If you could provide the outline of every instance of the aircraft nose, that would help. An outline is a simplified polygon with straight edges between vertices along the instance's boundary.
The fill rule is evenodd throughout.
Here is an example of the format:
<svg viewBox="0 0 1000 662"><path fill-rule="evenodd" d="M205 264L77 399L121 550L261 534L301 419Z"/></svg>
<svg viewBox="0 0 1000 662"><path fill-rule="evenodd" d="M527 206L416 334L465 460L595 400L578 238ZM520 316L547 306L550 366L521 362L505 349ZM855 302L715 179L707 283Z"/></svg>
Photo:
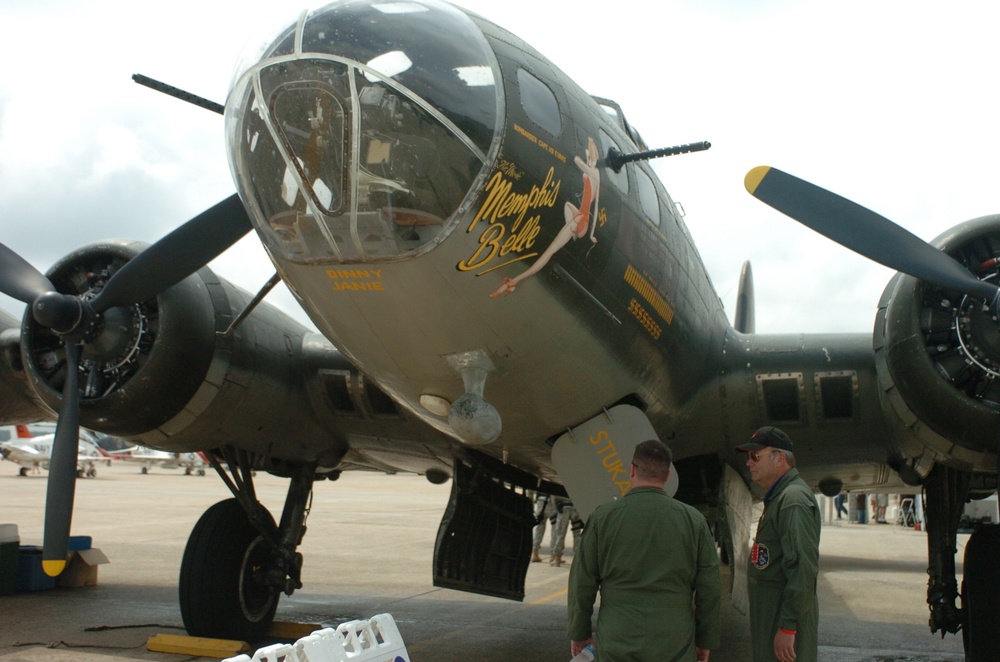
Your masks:
<svg viewBox="0 0 1000 662"><path fill-rule="evenodd" d="M288 260L346 262L394 259L432 244L453 228L449 225L486 163L498 131L500 74L494 54L476 23L458 8L431 0L399 2L342 0L301 16L293 25L284 27L257 55L243 58L227 102L226 119L231 169L252 220L272 250Z"/></svg>

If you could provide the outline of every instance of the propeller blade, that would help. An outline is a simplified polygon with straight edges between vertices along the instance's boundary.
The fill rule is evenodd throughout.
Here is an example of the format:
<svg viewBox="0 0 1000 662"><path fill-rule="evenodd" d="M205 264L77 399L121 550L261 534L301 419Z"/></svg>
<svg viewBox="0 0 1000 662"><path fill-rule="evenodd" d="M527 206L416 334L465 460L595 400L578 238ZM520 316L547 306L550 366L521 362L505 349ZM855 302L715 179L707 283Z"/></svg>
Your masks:
<svg viewBox="0 0 1000 662"><path fill-rule="evenodd" d="M78 373L81 349L78 345L69 342L65 344L66 354L66 374L59 417L52 449L48 476L42 562L44 572L54 578L63 571L66 564L75 490L79 437L79 398Z"/></svg>
<svg viewBox="0 0 1000 662"><path fill-rule="evenodd" d="M980 280L961 264L943 252L884 217L845 198L775 168L760 166L750 170L745 177L745 186L751 195L819 233L855 252L885 266L927 282L982 298L992 304L1000 293L997 287Z"/></svg>
<svg viewBox="0 0 1000 662"><path fill-rule="evenodd" d="M37 297L46 292L55 291L54 287L45 276L7 246L0 244L0 291L7 295L24 303L30 304Z"/></svg>
<svg viewBox="0 0 1000 662"><path fill-rule="evenodd" d="M239 196L234 194L185 223L149 247L116 272L92 302L93 309L99 313L116 306L137 303L150 299L198 270L242 238L253 227Z"/></svg>

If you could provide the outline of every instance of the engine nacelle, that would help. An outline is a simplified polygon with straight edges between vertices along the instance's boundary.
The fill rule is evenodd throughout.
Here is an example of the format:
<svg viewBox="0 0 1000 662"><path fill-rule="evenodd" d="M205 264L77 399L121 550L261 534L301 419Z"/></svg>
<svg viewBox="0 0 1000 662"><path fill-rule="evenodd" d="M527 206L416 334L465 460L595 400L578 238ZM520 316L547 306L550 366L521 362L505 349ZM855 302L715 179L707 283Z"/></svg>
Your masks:
<svg viewBox="0 0 1000 662"><path fill-rule="evenodd" d="M230 334L224 333L250 300L250 294L218 278L207 266L148 302L106 310L102 330L84 346L81 366L81 425L163 450L184 452L233 444L274 460L320 460L320 466L335 467L348 446L318 415L310 399L308 377L324 369L350 369L349 363L324 340L270 305L261 304ZM59 291L76 293L97 292L112 274L145 247L140 242L101 242L79 249L54 265L47 275ZM65 373L62 341L27 314L22 331L22 359L33 389L54 412L59 410Z"/></svg>
<svg viewBox="0 0 1000 662"><path fill-rule="evenodd" d="M992 474L994 484L997 464L997 437L1000 418L1000 328L996 314L983 301L897 273L887 286L880 302L873 335L880 392L894 421L890 428L897 431L892 443L899 455L893 459L903 480L918 485L937 461L964 470ZM982 280L997 282L1000 277L1000 215L977 218L947 231L931 242L967 267Z"/></svg>
<svg viewBox="0 0 1000 662"><path fill-rule="evenodd" d="M4 311L0 310L0 419L5 425L30 423L51 418L54 414L41 401L28 386L21 355L19 323L17 319Z"/></svg>

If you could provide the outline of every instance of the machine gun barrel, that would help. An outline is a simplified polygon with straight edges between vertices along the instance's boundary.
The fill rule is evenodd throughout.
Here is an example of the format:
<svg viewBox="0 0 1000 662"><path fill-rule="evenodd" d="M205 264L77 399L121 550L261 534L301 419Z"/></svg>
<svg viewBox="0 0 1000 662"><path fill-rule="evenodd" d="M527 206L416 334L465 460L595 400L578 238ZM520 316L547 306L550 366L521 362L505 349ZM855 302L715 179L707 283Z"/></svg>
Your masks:
<svg viewBox="0 0 1000 662"><path fill-rule="evenodd" d="M711 147L711 143L707 141L693 143L647 151L625 154L614 148L610 148L605 161L607 166L617 173L627 163L641 160L645 160L679 154L706 150Z"/></svg>
<svg viewBox="0 0 1000 662"><path fill-rule="evenodd" d="M132 78L134 82L179 99L206 109L219 114L224 114L225 108L222 104L217 103L186 91L156 80L140 74L134 74Z"/></svg>

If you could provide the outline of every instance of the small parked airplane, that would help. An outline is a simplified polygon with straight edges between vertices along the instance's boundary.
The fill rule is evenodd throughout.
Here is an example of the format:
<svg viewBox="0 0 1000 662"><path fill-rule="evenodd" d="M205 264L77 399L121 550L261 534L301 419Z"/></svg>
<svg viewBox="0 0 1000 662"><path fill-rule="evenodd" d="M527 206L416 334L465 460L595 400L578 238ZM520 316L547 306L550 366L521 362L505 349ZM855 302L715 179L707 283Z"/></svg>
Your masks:
<svg viewBox="0 0 1000 662"><path fill-rule="evenodd" d="M25 476L32 472L49 469L55 437L54 431L34 436L27 425L17 425L17 437L4 441L0 441L0 453L4 459L20 465L19 474ZM81 429L77 457L77 477L96 477L96 462L110 460L112 455L100 448L95 437L87 431Z"/></svg>
<svg viewBox="0 0 1000 662"><path fill-rule="evenodd" d="M185 475L193 475L204 476L209 463L202 452L170 452L153 449L144 446L138 445L126 451L115 454L116 459L123 462L141 464L140 472L145 475L154 467L159 467L165 469L174 469L183 468Z"/></svg>

